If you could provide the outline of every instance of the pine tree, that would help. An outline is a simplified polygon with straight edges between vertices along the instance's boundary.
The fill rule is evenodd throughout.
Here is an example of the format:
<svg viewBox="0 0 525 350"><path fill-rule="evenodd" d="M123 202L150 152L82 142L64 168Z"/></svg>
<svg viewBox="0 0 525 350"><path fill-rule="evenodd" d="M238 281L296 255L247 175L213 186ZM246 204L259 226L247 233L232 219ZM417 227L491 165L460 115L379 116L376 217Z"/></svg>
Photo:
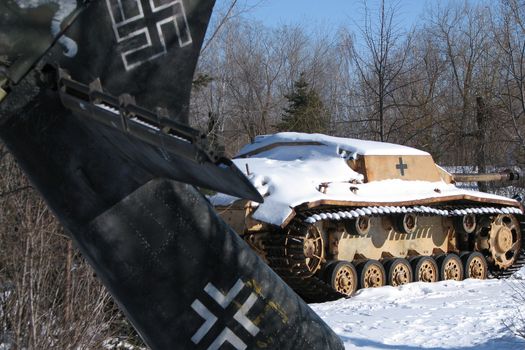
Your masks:
<svg viewBox="0 0 525 350"><path fill-rule="evenodd" d="M289 131L315 133L317 132L322 133L328 131L329 119L319 95L315 90L311 88L305 78L304 73L302 73L297 81L294 82L292 93L284 96L288 101L288 107L284 109L281 122L277 126L278 131Z"/></svg>

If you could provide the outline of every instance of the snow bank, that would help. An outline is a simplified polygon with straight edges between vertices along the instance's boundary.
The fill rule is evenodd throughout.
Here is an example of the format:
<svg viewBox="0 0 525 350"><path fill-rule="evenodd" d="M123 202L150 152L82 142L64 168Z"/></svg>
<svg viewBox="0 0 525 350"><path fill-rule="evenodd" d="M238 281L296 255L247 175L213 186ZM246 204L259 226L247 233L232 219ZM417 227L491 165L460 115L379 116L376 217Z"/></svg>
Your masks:
<svg viewBox="0 0 525 350"><path fill-rule="evenodd" d="M245 146L239 151L239 156L276 143L290 143L313 142L317 142L333 148L339 148L348 152L363 155L429 155L428 153L414 148L395 144L347 138L334 137L321 134L312 134L288 132L284 132L270 135L262 135L255 138L254 143Z"/></svg>
<svg viewBox="0 0 525 350"><path fill-rule="evenodd" d="M519 313L525 311L525 304L517 303L516 292L524 291L525 281L519 279L482 281L470 279L462 282L446 281L431 284L419 282L397 287L386 286L381 288L360 290L354 297L323 304L311 304L312 308L325 320L344 341L346 349L415 349L419 348L434 349L492 349L505 350L525 348L525 341L515 335L511 329L513 324L523 326L523 319Z"/></svg>

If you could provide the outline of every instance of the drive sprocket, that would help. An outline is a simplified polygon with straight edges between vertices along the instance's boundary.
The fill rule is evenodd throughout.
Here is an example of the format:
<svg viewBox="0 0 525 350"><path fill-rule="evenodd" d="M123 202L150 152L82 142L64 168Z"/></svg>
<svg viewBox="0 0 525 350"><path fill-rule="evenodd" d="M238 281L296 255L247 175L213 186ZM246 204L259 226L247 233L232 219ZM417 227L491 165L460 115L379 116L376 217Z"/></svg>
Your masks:
<svg viewBox="0 0 525 350"><path fill-rule="evenodd" d="M492 266L497 270L505 270L512 266L518 257L521 250L521 232L519 222L515 216L506 214L500 214L495 217L493 221L482 229L479 235L480 239L479 243L481 248L485 248L488 253L487 259Z"/></svg>

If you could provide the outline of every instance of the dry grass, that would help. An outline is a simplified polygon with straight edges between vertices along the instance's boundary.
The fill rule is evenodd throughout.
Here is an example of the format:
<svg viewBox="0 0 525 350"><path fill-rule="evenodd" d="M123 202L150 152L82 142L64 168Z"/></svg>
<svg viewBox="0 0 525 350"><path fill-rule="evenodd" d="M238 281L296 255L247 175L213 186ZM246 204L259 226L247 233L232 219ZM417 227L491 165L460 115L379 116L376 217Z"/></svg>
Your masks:
<svg viewBox="0 0 525 350"><path fill-rule="evenodd" d="M142 345L138 337L119 312L105 288L97 279L91 269L77 251L59 223L35 190L31 186L4 145L0 144L0 342L10 350L21 349L89 349L118 348L118 345L109 346L108 339L125 339L131 344Z"/></svg>

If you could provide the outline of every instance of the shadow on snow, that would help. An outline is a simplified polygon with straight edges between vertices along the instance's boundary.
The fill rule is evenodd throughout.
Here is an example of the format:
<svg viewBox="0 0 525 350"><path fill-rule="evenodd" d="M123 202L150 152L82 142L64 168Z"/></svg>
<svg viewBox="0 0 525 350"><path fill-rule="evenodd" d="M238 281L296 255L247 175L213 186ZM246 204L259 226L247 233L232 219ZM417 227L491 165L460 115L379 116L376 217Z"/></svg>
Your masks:
<svg viewBox="0 0 525 350"><path fill-rule="evenodd" d="M398 344L392 345L383 343L368 339L347 337L348 336L340 336L344 342L346 347L350 346L353 348L369 347L367 348L394 350L418 350L422 349L429 350L441 350L460 349L465 350L469 349L484 350L492 350L496 349L501 350L510 350L525 349L525 340L511 336L504 336L500 338L491 339L484 343L462 347L427 347L415 345L408 345Z"/></svg>

